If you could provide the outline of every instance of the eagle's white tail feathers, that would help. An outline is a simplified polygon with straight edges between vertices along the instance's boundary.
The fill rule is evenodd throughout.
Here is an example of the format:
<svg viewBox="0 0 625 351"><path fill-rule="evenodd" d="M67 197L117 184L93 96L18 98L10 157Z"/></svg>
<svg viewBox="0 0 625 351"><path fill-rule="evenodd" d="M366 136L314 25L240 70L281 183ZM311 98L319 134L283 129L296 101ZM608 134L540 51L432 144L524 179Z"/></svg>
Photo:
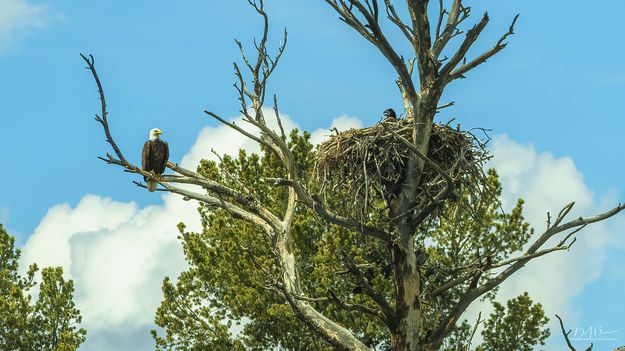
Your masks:
<svg viewBox="0 0 625 351"><path fill-rule="evenodd" d="M156 189L158 185L158 182L154 180L150 179L148 180L147 181L147 187L150 192L154 192Z"/></svg>

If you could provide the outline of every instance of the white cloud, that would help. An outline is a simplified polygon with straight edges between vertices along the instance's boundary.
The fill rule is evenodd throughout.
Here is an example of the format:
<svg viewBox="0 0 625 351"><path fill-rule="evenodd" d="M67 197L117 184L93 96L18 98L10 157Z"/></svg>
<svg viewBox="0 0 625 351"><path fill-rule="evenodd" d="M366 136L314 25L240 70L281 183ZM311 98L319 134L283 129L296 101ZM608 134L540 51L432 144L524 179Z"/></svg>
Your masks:
<svg viewBox="0 0 625 351"><path fill-rule="evenodd" d="M362 128L363 124L361 120L357 117L349 116L344 114L333 120L330 129L319 128L311 133L311 142L314 144L318 144L322 141L335 133L336 132L332 130L336 128L339 131L343 131L354 128Z"/></svg>
<svg viewBox="0 0 625 351"><path fill-rule="evenodd" d="M498 171L503 188L503 196L504 208L511 208L519 197L525 200L524 212L526 219L536 231L535 236L540 235L546 227L547 212L551 212L553 219L565 204L575 201L576 205L568 218L599 213L617 204L616 194L608 194L599 200L585 183L583 177L570 157L557 157L547 152L537 152L533 145L524 145L516 143L504 135L495 138L492 147L494 158L490 165ZM497 300L504 302L527 291L535 302L541 303L551 321L552 341L555 345L562 345L557 322L553 316L557 313L562 316L566 316L568 324L573 325L579 317L580 308L572 305L574 300L586 286L599 278L602 272L606 249L611 245L625 245L625 238L619 237L617 228L624 224L623 216L604 222L593 224L577 234L577 241L569 252L557 252L534 260L501 285ZM466 316L470 321L475 321L478 309L490 314L490 308L484 304L476 304L470 308ZM558 236L545 245L553 245L564 237Z"/></svg>
<svg viewBox="0 0 625 351"><path fill-rule="evenodd" d="M163 277L167 275L174 277L186 266L177 237L176 225L183 221L194 231L200 227L195 204L170 195L163 195L163 205L138 208L135 203L122 203L94 195L86 195L73 209L67 204L58 205L50 209L23 248L23 268L34 261L41 266L62 266L68 277L74 279L76 288L76 302L82 313L85 326L91 335L100 333L117 334L131 327L137 329L150 324L156 307L161 300L160 287Z"/></svg>
<svg viewBox="0 0 625 351"><path fill-rule="evenodd" d="M84 325L88 331L87 343L81 348L94 351L107 350L153 350L153 343L147 332L151 328L155 310L162 299L161 284L164 276L176 277L186 267L180 243L177 239L177 223L184 222L190 230L200 230L197 203L183 201L179 196L164 194L161 205L140 208L134 203L123 203L93 195L87 195L73 208L67 204L57 205L50 209L28 240L23 249L23 268L35 261L41 266L62 266L67 275L75 280L77 306L82 310ZM180 162L182 166L194 169L202 158L214 159L211 148L219 154L235 154L242 148L254 152L259 152L258 145L226 126L202 128L194 144ZM356 119L339 118L333 124L340 128L360 125ZM297 126L288 116L283 115L284 128L288 131ZM266 110L268 123L275 129L275 122L272 110ZM239 118L235 122L247 130L254 129Z"/></svg>
<svg viewBox="0 0 625 351"><path fill-rule="evenodd" d="M42 28L46 26L48 22L48 7L43 4L34 4L30 3L25 0L0 0L0 53L7 49L16 38L22 35L31 29Z"/></svg>

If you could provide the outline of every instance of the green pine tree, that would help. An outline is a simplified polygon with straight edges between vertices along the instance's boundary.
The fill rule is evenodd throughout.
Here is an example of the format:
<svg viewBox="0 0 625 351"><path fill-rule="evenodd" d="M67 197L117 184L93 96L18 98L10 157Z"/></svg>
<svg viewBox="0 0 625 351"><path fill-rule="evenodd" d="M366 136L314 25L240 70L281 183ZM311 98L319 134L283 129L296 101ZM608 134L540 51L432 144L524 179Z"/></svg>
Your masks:
<svg viewBox="0 0 625 351"><path fill-rule="evenodd" d="M18 272L18 264L20 256L20 250L15 248L15 241L0 224L0 351L75 351L84 342L86 333L85 329L79 327L81 320L80 312L75 306L73 300L73 281L63 279L63 272L60 267L52 268L44 268L41 272L41 281L38 294L34 294L33 290L36 286L35 275L38 271L38 267L34 264L30 266L25 277L20 276Z"/></svg>
<svg viewBox="0 0 625 351"><path fill-rule="evenodd" d="M484 341L477 351L506 351L510 350L521 351L529 351L536 350L537 344L544 345L545 340L550 336L550 331L542 327L549 321L540 304L533 304L529 294L525 293L517 297L508 301L505 307L497 302L493 302L494 311L485 323L482 333Z"/></svg>

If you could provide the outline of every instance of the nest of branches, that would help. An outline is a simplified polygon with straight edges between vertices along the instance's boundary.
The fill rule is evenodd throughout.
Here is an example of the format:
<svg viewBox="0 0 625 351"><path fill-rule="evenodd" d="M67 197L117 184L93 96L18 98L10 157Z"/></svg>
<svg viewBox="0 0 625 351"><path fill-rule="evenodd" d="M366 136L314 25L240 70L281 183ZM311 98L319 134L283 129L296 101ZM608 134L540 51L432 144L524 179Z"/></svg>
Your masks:
<svg viewBox="0 0 625 351"><path fill-rule="evenodd" d="M314 172L315 183L319 186L320 196L340 192L354 197L353 201L342 203L347 207L351 207L364 215L372 208L379 208L379 200L384 200L387 207L398 194L404 181L408 159L417 157L401 139L412 140L413 120L409 119L388 119L366 128L349 130L335 134L317 147ZM457 190L466 184L468 179L478 180L483 177L482 165L488 158L484 143L471 132L453 128L446 124L435 124L430 138L428 158L452 179ZM446 178L426 163L418 188L418 196L417 203L426 203L447 187Z"/></svg>

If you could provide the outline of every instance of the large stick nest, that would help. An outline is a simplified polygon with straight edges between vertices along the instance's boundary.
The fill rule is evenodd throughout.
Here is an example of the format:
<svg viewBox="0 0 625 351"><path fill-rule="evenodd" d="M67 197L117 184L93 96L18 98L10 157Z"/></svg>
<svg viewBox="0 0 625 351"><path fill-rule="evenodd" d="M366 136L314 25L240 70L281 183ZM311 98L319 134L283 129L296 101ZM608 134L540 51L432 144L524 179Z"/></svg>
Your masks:
<svg viewBox="0 0 625 351"><path fill-rule="evenodd" d="M371 208L378 207L375 200L384 200L387 206L398 195L405 177L408 159L418 157L396 136L399 135L408 140L413 141L413 119L387 119L372 126L360 129L352 129L335 134L317 147L314 177L322 196L337 192L354 196L353 201L346 201L343 205L357 210L364 216ZM453 180L456 188L461 187L469 174L481 178L483 162L488 158L482 142L470 132L452 128L448 125L434 124L429 143L428 158L448 174ZM426 203L446 187L445 178L426 164L419 185L417 203Z"/></svg>

